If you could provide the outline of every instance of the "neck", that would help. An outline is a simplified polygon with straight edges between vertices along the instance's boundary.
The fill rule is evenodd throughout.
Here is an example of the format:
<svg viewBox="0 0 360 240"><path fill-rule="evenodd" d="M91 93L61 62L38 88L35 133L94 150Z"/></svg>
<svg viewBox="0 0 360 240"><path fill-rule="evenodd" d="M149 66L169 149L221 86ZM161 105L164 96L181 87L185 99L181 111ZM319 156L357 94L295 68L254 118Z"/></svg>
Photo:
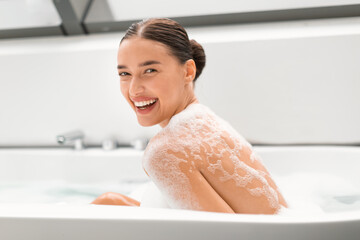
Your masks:
<svg viewBox="0 0 360 240"><path fill-rule="evenodd" d="M182 111L190 105L194 103L199 103L199 102L195 95L194 95L186 101L182 102L184 103L180 105L177 109L173 115L173 116L177 114ZM169 119L167 119L160 123L159 124L162 128L166 127L168 124L171 118Z"/></svg>

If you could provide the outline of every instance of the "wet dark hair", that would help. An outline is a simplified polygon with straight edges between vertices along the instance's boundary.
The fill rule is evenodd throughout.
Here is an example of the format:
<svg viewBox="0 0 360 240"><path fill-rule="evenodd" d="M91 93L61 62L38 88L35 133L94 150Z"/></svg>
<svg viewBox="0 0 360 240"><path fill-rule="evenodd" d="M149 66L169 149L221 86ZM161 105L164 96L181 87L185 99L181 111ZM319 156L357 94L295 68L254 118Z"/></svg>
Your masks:
<svg viewBox="0 0 360 240"><path fill-rule="evenodd" d="M196 80L200 75L204 67L205 67L206 57L203 47L197 42L193 39L189 41L188 35L184 28L177 22L171 19L167 18L148 18L136 23L134 23L130 26L123 37L120 42L121 45L122 41L128 39L132 37L140 37L146 39L157 41L166 45L170 50L171 54L177 58L182 65L189 59L193 59L195 61L196 69L196 75L193 81L195 83Z"/></svg>

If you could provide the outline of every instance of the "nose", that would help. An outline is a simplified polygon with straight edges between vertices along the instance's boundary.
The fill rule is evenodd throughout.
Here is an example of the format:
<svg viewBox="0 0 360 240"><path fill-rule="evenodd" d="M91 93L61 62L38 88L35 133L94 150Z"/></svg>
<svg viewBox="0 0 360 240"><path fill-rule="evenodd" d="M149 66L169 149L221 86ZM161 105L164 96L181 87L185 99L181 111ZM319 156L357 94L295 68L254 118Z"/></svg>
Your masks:
<svg viewBox="0 0 360 240"><path fill-rule="evenodd" d="M138 95L143 92L145 88L144 87L142 82L141 79L137 78L138 77L133 77L131 81L129 90L130 94L130 95L134 96Z"/></svg>

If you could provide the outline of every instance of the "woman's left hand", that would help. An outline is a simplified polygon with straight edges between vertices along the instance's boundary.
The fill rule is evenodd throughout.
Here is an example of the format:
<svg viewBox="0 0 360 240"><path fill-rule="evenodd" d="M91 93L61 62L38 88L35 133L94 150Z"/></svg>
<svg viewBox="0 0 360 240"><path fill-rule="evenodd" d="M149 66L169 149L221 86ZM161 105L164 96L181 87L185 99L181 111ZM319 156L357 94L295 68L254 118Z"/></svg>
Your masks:
<svg viewBox="0 0 360 240"><path fill-rule="evenodd" d="M140 206L140 202L139 202L136 200L119 193L111 192L107 192L101 195L92 202L91 203L91 204L108 205L115 205L134 206Z"/></svg>

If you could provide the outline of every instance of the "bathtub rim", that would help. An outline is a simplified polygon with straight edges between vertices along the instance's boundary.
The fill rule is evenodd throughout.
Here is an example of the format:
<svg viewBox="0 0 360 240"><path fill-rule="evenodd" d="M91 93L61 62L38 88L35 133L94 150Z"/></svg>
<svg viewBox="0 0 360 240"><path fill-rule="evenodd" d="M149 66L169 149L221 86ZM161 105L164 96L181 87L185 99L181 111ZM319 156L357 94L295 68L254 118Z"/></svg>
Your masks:
<svg viewBox="0 0 360 240"><path fill-rule="evenodd" d="M169 216L173 218L172 220L229 222L266 223L293 224L318 223L341 222L360 222L360 210L354 211L333 212L308 216L299 215L293 216L269 215L239 214L235 215L231 214L220 213L202 212L198 215L197 211L170 209L148 208L143 212L156 214L144 217L141 213L136 213L138 218L133 219L134 214L130 212L129 215L122 215L129 208L133 211L134 207L124 206L81 205L70 204L66 205L46 204L0 203L0 219L9 218L22 218L37 219L44 218L49 219L53 218L70 219L79 219L128 220L170 220ZM104 152L106 156L118 156L118 154L130 154L133 156L142 156L143 151L129 148L122 148L112 151L103 151L101 148L97 149L86 149L89 151L75 151L71 149L45 148L38 148L34 149L22 148L17 149L11 148L0 148L0 156L8 154L13 155L42 154L46 155L51 154L67 156L67 155L94 156L103 156ZM254 146L254 150L260 150L264 152L287 151L339 151L344 151L351 153L360 154L360 146L319 145L311 146L295 146ZM75 210L84 209L88 212L82 212L75 216L70 212ZM24 210L21 215L17 212L19 207ZM161 219L158 215L159 211L164 213ZM31 212L36 210L42 211L42 214ZM179 220L177 217L184 215ZM50 210L44 213L44 209ZM26 207L30 207L26 211Z"/></svg>
<svg viewBox="0 0 360 240"><path fill-rule="evenodd" d="M119 206L84 204L44 204L4 203L0 205L0 220L9 218L14 219L72 219L95 220L116 220L123 221L127 220L176 221L205 222L227 222L250 223L296 224L312 224L319 223L360 222L360 210L356 211L333 212L331 213L317 214L309 216L305 215L280 215L246 214L235 214L195 211L189 210L142 207L123 206Z"/></svg>
<svg viewBox="0 0 360 240"><path fill-rule="evenodd" d="M117 148L113 150L104 150L100 147L96 147L86 148L82 150L75 150L71 148L55 147L4 147L0 146L0 154L12 154L10 155L19 154L21 155L26 154L41 154L43 155L57 153L66 155L70 154L90 156L97 156L103 154L110 156L115 156L120 153L128 154L131 156L141 156L144 152L144 150L140 150L129 147L123 147ZM357 145L353 144L349 145L343 144L273 144L253 144L252 146L254 150L258 149L264 151L269 151L273 150L278 151L287 150L291 151L298 150L303 150L308 151L313 150L318 151L329 150L336 151L347 150L358 152L360 152L360 143Z"/></svg>

